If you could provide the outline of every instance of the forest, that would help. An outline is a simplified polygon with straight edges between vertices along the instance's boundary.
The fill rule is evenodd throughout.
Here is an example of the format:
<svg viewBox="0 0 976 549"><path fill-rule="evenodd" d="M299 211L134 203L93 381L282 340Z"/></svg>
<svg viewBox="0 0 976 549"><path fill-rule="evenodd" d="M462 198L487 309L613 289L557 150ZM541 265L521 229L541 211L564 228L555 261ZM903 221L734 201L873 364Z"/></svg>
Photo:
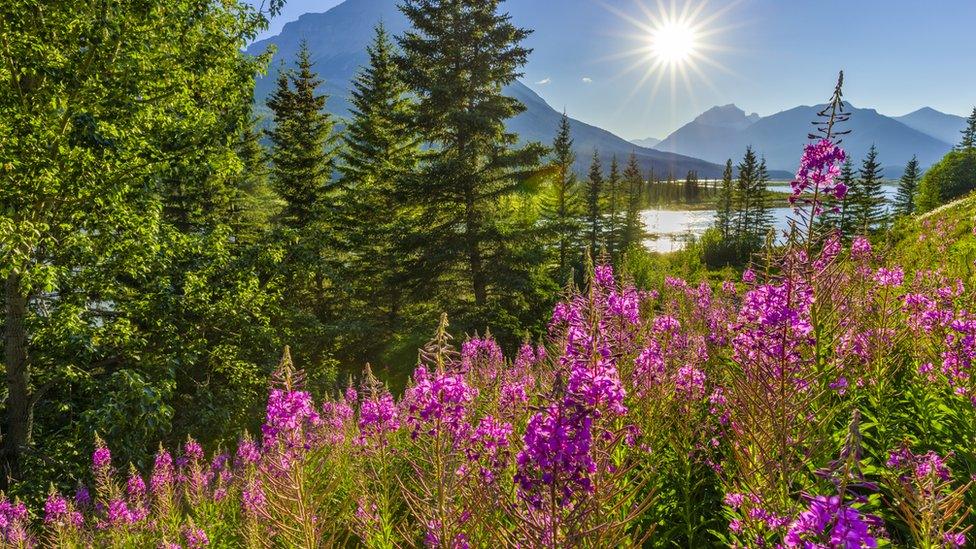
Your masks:
<svg viewBox="0 0 976 549"><path fill-rule="evenodd" d="M976 520L975 273L976 108L954 150L928 170L909 162L891 201L882 194L882 150L873 147L858 165L844 150L847 119L841 77L809 136L797 135L797 175L784 192L772 191L765 159L750 147L716 180L641 168L635 155L605 164L595 150L587 173L575 173L578 152L566 113L548 143L525 141L504 125L526 107L501 91L523 74L531 31L514 24L501 0L400 0L411 29L395 36L380 23L350 92L350 116L333 116L307 46L281 66L243 51L283 8L280 0L259 8L233 0L47 2L8 0L0 4L0 257L4 374L0 455L0 538L4 547L462 547L491 545L541 547L964 547ZM644 209L677 204L715 210L713 227L681 251L661 255L645 249ZM793 207L789 233L775 234L770 211L778 203ZM257 109L254 89L257 78L274 79L273 94Z"/></svg>

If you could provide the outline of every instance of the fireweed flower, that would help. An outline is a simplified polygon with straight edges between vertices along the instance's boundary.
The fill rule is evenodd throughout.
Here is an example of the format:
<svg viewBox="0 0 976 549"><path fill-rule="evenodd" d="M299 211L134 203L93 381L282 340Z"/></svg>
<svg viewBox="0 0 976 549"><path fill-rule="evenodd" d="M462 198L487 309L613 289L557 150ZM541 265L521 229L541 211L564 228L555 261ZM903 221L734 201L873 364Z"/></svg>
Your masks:
<svg viewBox="0 0 976 549"><path fill-rule="evenodd" d="M399 411L393 397L388 393L384 393L378 397L364 400L361 406L358 424L360 431L360 444L366 444L367 439L375 438L382 439L388 434L397 431L400 427Z"/></svg>
<svg viewBox="0 0 976 549"><path fill-rule="evenodd" d="M266 502L267 502L262 485L259 479L251 479L246 482L241 491L241 500L244 511L250 516L263 516L265 511Z"/></svg>
<svg viewBox="0 0 976 549"><path fill-rule="evenodd" d="M34 545L34 541L30 535L28 527L28 510L23 502L12 503L5 496L0 499L0 539L13 547L30 547Z"/></svg>
<svg viewBox="0 0 976 549"><path fill-rule="evenodd" d="M93 469L97 472L107 472L111 465L111 453L108 447L98 438L97 444L92 456L92 463Z"/></svg>
<svg viewBox="0 0 976 549"><path fill-rule="evenodd" d="M872 246L870 242L866 237L859 235L854 238L851 248L851 256L855 259L870 259L872 252Z"/></svg>
<svg viewBox="0 0 976 549"><path fill-rule="evenodd" d="M493 374L497 374L498 370L502 367L504 360L501 349L494 340L487 336L484 338L473 338L466 341L462 344L461 353L461 371L465 373L475 371Z"/></svg>
<svg viewBox="0 0 976 549"><path fill-rule="evenodd" d="M529 420L523 440L524 444L516 459L517 469L515 480L519 487L519 495L531 505L538 508L542 506L543 498L549 487L555 485L560 489L558 505L569 506L576 495L588 493L593 489L590 476L596 472L596 465L590 452L592 444L592 418L578 411L570 410L559 404L551 404L543 410L533 415Z"/></svg>
<svg viewBox="0 0 976 549"><path fill-rule="evenodd" d="M823 139L815 143L806 145L801 159L799 168L794 179L791 183L792 192L789 200L791 205L795 204L802 194L812 192L817 195L830 195L837 199L841 199L846 195L847 189L843 183L834 181L840 173L840 165L847 159L844 151L827 139ZM820 197L810 202L812 206L813 215L821 213Z"/></svg>
<svg viewBox="0 0 976 549"><path fill-rule="evenodd" d="M261 457L260 449L255 441L248 437L243 439L239 442L236 457L237 467L244 467L249 464L254 464L259 462Z"/></svg>
<svg viewBox="0 0 976 549"><path fill-rule="evenodd" d="M423 434L437 437L444 429L449 434L454 436L457 442L463 439L469 426L467 422L468 408L478 394L477 390L468 385L462 374L445 372L429 374L425 366L419 364L414 373L414 385L406 391L405 400L409 403L407 422L411 428L413 437Z"/></svg>
<svg viewBox="0 0 976 549"><path fill-rule="evenodd" d="M182 532L186 545L187 549L200 549L209 545L209 541L208 537L203 529L190 526L185 526Z"/></svg>
<svg viewBox="0 0 976 549"><path fill-rule="evenodd" d="M863 514L855 508L845 505L839 496L808 497L809 505L790 526L785 538L785 547L801 547L805 548L816 547L870 548L877 547L877 536L875 532L881 527L881 519L875 516Z"/></svg>
<svg viewBox="0 0 976 549"><path fill-rule="evenodd" d="M265 422L262 427L262 431L266 445L272 445L276 442L284 442L288 445L295 445L302 444L304 440L299 440L305 430L318 424L320 420L320 416L315 409L310 394L304 391L288 391L280 389L272 389L268 399Z"/></svg>
<svg viewBox="0 0 976 549"><path fill-rule="evenodd" d="M150 481L150 488L155 493L171 489L174 482L174 471L172 455L161 447L155 457L153 472Z"/></svg>
<svg viewBox="0 0 976 549"><path fill-rule="evenodd" d="M892 269L882 268L877 270L873 278L876 283L880 286L892 287L896 287L901 285L904 279L904 273L900 267L896 267Z"/></svg>
<svg viewBox="0 0 976 549"><path fill-rule="evenodd" d="M510 423L498 421L490 415L482 418L472 434L467 452L469 461L480 463L479 471L482 480L486 483L494 483L497 474L505 465L508 459L509 438L514 430Z"/></svg>

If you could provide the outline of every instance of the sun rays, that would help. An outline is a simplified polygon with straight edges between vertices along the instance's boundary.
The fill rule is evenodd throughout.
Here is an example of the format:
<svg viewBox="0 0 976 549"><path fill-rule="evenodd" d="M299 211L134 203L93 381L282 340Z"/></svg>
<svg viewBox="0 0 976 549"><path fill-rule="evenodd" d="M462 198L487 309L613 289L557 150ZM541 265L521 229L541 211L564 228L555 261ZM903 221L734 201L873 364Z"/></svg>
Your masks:
<svg viewBox="0 0 976 549"><path fill-rule="evenodd" d="M632 30L620 37L633 46L623 50L613 57L631 61L623 70L623 75L637 72L641 75L628 93L626 104L640 93L649 106L666 85L672 104L680 93L694 98L696 88L703 86L717 92L715 85L705 69L732 72L716 59L717 54L731 49L719 42L720 35L732 27L719 21L737 2L728 3L717 9L710 9L707 0L691 0L684 2L657 0L653 5L644 0L634 0L635 9L623 10L604 1L604 7L631 25Z"/></svg>

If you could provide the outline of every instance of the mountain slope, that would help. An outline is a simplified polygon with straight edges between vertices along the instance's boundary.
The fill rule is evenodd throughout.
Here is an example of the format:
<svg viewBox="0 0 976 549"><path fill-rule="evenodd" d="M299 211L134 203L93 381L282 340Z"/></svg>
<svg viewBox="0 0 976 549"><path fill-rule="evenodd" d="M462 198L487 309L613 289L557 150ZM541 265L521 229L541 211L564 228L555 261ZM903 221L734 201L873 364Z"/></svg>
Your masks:
<svg viewBox="0 0 976 549"><path fill-rule="evenodd" d="M823 106L800 106L749 122L743 111L727 107L715 107L674 132L658 145L658 149L694 156L713 162L723 162L726 158L738 159L749 144L766 158L770 168L788 170L794 167L800 155L803 141L812 128L811 122L817 119L817 113ZM843 127L853 131L842 139L844 147L857 161L864 156L871 145L876 144L883 164L891 167L887 175L892 176L916 153L922 166L926 167L937 161L951 148L949 144L871 109L856 108L847 104L851 114L850 121ZM714 124L715 117L705 115L722 108L725 124Z"/></svg>
<svg viewBox="0 0 976 549"><path fill-rule="evenodd" d="M398 35L408 28L408 21L397 8L394 0L348 0L324 13L305 14L296 21L286 24L279 35L253 44L246 50L254 55L272 47L276 48L270 74L257 81L255 99L261 106L274 86L274 76L282 61L291 64L303 39L307 41L315 69L326 82L320 90L331 95L326 108L341 117L348 113L347 97L349 85L359 68L367 62L366 47L373 37L374 26L381 20L391 34ZM686 156L638 146L604 130L577 120L570 120L578 159L577 167L581 172L586 170L593 150L598 149L606 162L615 154L622 163L630 153L634 152L644 170L654 169L657 174L673 173L679 178L692 169L702 178L721 177L722 166ZM552 142L561 114L521 82L515 82L504 90L505 94L518 99L527 107L527 111L509 121L508 128L527 141Z"/></svg>
<svg viewBox="0 0 976 549"><path fill-rule="evenodd" d="M961 132L965 128L966 121L964 117L943 113L929 107L924 107L905 115L893 118L911 128L915 129L949 144L956 144L960 140Z"/></svg>

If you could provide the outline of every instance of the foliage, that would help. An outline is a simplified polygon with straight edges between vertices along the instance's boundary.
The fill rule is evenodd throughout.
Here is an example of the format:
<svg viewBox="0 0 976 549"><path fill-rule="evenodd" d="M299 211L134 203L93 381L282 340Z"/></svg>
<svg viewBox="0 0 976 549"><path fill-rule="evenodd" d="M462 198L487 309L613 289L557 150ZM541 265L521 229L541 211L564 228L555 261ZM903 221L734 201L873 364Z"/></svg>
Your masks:
<svg viewBox="0 0 976 549"><path fill-rule="evenodd" d="M920 181L916 203L917 210L923 213L967 194L976 188L976 149L953 150L927 170Z"/></svg>

